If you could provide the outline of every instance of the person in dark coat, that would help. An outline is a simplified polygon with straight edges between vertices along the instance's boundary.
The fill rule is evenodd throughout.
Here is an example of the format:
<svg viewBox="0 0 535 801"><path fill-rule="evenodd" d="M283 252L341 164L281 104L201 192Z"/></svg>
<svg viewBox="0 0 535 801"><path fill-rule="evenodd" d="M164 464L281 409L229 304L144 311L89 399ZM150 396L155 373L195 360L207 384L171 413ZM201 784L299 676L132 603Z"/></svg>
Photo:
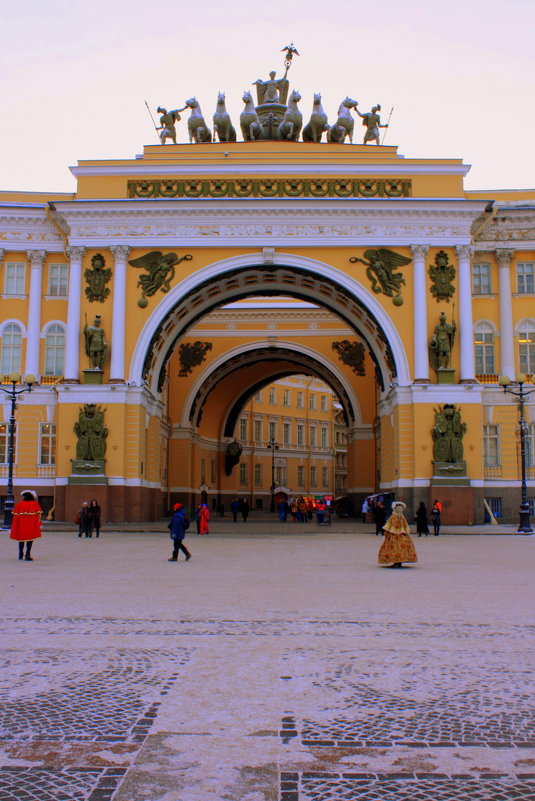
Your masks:
<svg viewBox="0 0 535 801"><path fill-rule="evenodd" d="M431 512L432 523L434 530L434 535L439 536L440 532L441 520L441 516L442 506L438 499L435 499Z"/></svg>
<svg viewBox="0 0 535 801"><path fill-rule="evenodd" d="M250 508L249 503L246 498L242 498L240 502L240 509L244 524L247 520L247 518L249 514Z"/></svg>
<svg viewBox="0 0 535 801"><path fill-rule="evenodd" d="M429 535L429 531L427 519L427 510L425 505L423 501L421 501L416 513L416 525L418 537L421 537L423 533L427 536Z"/></svg>
<svg viewBox="0 0 535 801"><path fill-rule="evenodd" d="M383 502L379 500L376 504L374 512L376 529L376 536L383 533L383 528L387 517L387 513Z"/></svg>
<svg viewBox="0 0 535 801"><path fill-rule="evenodd" d="M174 513L171 521L168 526L170 530L170 537L173 542L173 550L172 557L167 561L177 562L179 550L184 553L187 561L191 558L191 554L183 543L186 529L185 526L186 516L184 506L180 503L174 504Z"/></svg>
<svg viewBox="0 0 535 801"><path fill-rule="evenodd" d="M231 502L231 510L233 517L234 522L236 523L237 521L238 514L240 510L240 504L239 500L235 497L234 497Z"/></svg>
<svg viewBox="0 0 535 801"><path fill-rule="evenodd" d="M99 537L101 516L101 509L96 499L92 499L87 510L87 526L90 538L94 527L96 536L97 539Z"/></svg>
<svg viewBox="0 0 535 801"><path fill-rule="evenodd" d="M18 545L19 551L18 556L19 560L32 561L31 551L34 540L41 537L41 517L42 511L37 500L37 494L32 490L22 492L22 500L16 504L13 510L10 538L18 541ZM24 547L26 544L26 551L24 556Z"/></svg>

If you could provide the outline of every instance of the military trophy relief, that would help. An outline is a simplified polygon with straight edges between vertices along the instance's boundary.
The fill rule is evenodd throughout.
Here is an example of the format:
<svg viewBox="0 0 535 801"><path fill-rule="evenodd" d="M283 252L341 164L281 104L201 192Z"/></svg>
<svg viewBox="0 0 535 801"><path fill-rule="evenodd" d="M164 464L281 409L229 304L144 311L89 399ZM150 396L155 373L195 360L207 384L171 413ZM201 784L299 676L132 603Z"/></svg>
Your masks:
<svg viewBox="0 0 535 801"><path fill-rule="evenodd" d="M83 330L84 346L86 355L89 361L89 368L83 370L85 384L102 384L103 369L108 357L109 349L104 330L101 324L101 315L96 315L93 324L89 325L86 314Z"/></svg>
<svg viewBox="0 0 535 801"><path fill-rule="evenodd" d="M183 261L190 261L194 256L187 254L180 257L173 251L164 255L161 251L151 251L143 256L129 261L130 266L144 270L148 273L140 275L137 286L141 288L141 296L137 303L140 308L145 308L149 305L147 298L155 295L159 289L163 294L170 292L172 282L176 274L175 267Z"/></svg>
<svg viewBox="0 0 535 801"><path fill-rule="evenodd" d="M76 451L76 458L72 460L72 473L68 480L69 484L106 483L105 470L106 440L108 436L108 429L104 423L104 414L106 410L99 405L88 403L79 409L78 419L73 428L77 438Z"/></svg>
<svg viewBox="0 0 535 801"><path fill-rule="evenodd" d="M445 312L441 312L439 319L439 323L435 326L434 332L429 343L429 358L431 366L435 371L437 376L437 383L442 384L451 384L455 383L455 369L451 367L452 352L456 334L457 328L455 320L452 317L452 322L448 324Z"/></svg>
<svg viewBox="0 0 535 801"><path fill-rule="evenodd" d="M181 377L186 377L192 373L194 368L200 365L205 361L206 353L212 349L212 343L208 342L195 341L194 343L184 343L179 346L178 353L180 368L178 375Z"/></svg>
<svg viewBox="0 0 535 801"><path fill-rule="evenodd" d="M454 281L456 274L455 267L449 263L449 256L445 251L441 250L435 255L435 263L429 267L428 273L431 280L430 292L436 298L437 302L444 301L449 302L455 293Z"/></svg>
<svg viewBox="0 0 535 801"><path fill-rule="evenodd" d="M364 345L359 342L351 342L348 340L332 343L332 349L338 353L339 360L344 364L350 367L357 376L365 376L365 359L366 351Z"/></svg>
<svg viewBox="0 0 535 801"><path fill-rule="evenodd" d="M461 408L447 403L434 409L435 415L435 421L431 431L433 442L433 471L434 477L442 477L447 484L455 483L463 485L468 483L464 453L463 437L467 429L466 423L462 422L461 415Z"/></svg>
<svg viewBox="0 0 535 801"><path fill-rule="evenodd" d="M251 90L245 90L242 95L244 105L239 126L244 142L255 141L298 141L320 143L324 135L328 143L343 144L347 139L352 144L355 120L351 112L359 116L365 129L363 144L374 143L378 145L385 143L380 141L380 129L387 129L391 118L383 125L380 116L381 107L378 103L368 113L361 113L357 108L358 102L348 96L340 103L335 124L329 125L327 115L323 109L321 96L318 92L313 95L312 113L308 122L303 128L303 117L298 105L301 100L301 93L296 89L290 90L288 75L295 55L300 55L292 43L282 48L285 72L279 79L274 69L266 80L259 78L252 83L256 96L256 104ZM226 107L226 97L224 92L219 92L211 128L206 121L199 102L195 96L186 100L183 107L169 110L162 106L157 106L157 114L161 115L157 126L147 101L145 103L162 146L169 140L177 145L177 125L181 120L181 113L189 109L187 124L189 143L202 144L214 142L228 143L237 142L236 131Z"/></svg>
<svg viewBox="0 0 535 801"><path fill-rule="evenodd" d="M87 285L85 289L85 293L90 303L97 302L103 303L110 294L110 290L107 285L111 279L112 273L112 269L105 269L105 261L101 253L96 253L91 260L91 268L86 268L84 275Z"/></svg>
<svg viewBox="0 0 535 801"><path fill-rule="evenodd" d="M388 297L392 298L392 303L396 306L401 306L404 301L401 292L403 287L406 283L402 273L394 270L410 263L412 259L401 255L387 248L369 249L364 252L364 258L352 257L348 260L352 263L363 263L366 267L366 275L371 283L371 290L376 294L383 294Z"/></svg>

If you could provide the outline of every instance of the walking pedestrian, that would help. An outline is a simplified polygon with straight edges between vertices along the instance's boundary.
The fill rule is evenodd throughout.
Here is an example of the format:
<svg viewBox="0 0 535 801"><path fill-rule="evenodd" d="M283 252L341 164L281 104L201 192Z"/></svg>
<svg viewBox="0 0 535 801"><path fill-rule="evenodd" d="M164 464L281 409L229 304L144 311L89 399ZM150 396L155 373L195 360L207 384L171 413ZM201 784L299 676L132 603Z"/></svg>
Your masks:
<svg viewBox="0 0 535 801"><path fill-rule="evenodd" d="M440 532L441 522L441 518L442 504L435 498L432 508L431 513L431 517L434 530L434 536L439 536Z"/></svg>
<svg viewBox="0 0 535 801"><path fill-rule="evenodd" d="M285 499L280 499L277 505L277 510L279 517L280 522L286 522L287 518L288 510L288 505Z"/></svg>
<svg viewBox="0 0 535 801"><path fill-rule="evenodd" d="M291 504L290 511L291 516L292 518L292 522L297 522L298 508L298 506L296 500L293 500Z"/></svg>
<svg viewBox="0 0 535 801"><path fill-rule="evenodd" d="M240 509L244 524L247 520L247 518L249 514L250 508L249 502L246 498L242 498L240 502Z"/></svg>
<svg viewBox="0 0 535 801"><path fill-rule="evenodd" d="M239 500L235 497L234 496L231 502L231 510L233 517L234 522L236 523L237 521L238 514L240 510L240 504Z"/></svg>
<svg viewBox="0 0 535 801"><path fill-rule="evenodd" d="M374 512L376 531L376 536L383 533L383 528L386 520L387 514L383 501L377 501Z"/></svg>
<svg viewBox="0 0 535 801"><path fill-rule="evenodd" d="M317 524L323 527L324 523L326 505L323 501L317 501L316 508Z"/></svg>
<svg viewBox="0 0 535 801"><path fill-rule="evenodd" d="M189 524L187 520L184 507L181 503L174 504L174 513L171 521L168 526L170 533L170 537L173 542L173 549L172 556L168 561L173 562L177 562L179 550L183 552L186 558L185 561L189 561L191 557L190 553L183 543L186 529Z"/></svg>
<svg viewBox="0 0 535 801"><path fill-rule="evenodd" d="M384 525L384 540L379 551L378 558L378 564L389 564L394 568L401 568L403 562L417 562L417 557L413 542L410 537L410 528L407 520L404 514L406 506L403 502L398 501L393 504L392 510L392 514L388 520Z"/></svg>
<svg viewBox="0 0 535 801"><path fill-rule="evenodd" d="M97 539L99 538L101 519L101 509L96 499L92 499L87 510L87 526L90 538L94 527Z"/></svg>
<svg viewBox="0 0 535 801"><path fill-rule="evenodd" d="M41 529L41 518L42 510L37 500L37 495L35 491L28 490L21 493L23 499L15 505L13 511L10 538L18 541L18 560L33 561L31 554L32 546L34 540L42 536ZM24 554L24 547L26 544L26 549Z"/></svg>
<svg viewBox="0 0 535 801"><path fill-rule="evenodd" d="M199 515L200 519L200 535L206 534L207 536L209 533L209 528L210 512L206 503L203 503L201 507Z"/></svg>
<svg viewBox="0 0 535 801"><path fill-rule="evenodd" d="M368 500L369 499L365 498L361 508L362 522L366 524L366 518L368 511L369 507L368 504Z"/></svg>
<svg viewBox="0 0 535 801"><path fill-rule="evenodd" d="M83 534L86 539L92 536L89 530L89 503L86 501L84 501L81 506L79 513L80 520L79 531L79 537L82 537Z"/></svg>
<svg viewBox="0 0 535 801"><path fill-rule="evenodd" d="M427 510L425 505L423 501L421 501L416 513L416 525L418 537L421 537L424 533L427 537L429 533L427 518Z"/></svg>

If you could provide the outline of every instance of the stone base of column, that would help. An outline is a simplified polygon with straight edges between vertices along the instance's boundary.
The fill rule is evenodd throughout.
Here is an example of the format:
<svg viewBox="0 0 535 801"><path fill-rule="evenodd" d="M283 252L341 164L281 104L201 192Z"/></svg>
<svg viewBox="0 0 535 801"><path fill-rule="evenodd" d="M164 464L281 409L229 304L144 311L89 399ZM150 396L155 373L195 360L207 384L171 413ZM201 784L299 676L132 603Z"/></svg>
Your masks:
<svg viewBox="0 0 535 801"><path fill-rule="evenodd" d="M476 379L462 379L458 382L461 384L476 384L478 383Z"/></svg>
<svg viewBox="0 0 535 801"><path fill-rule="evenodd" d="M125 379L119 378L110 378L108 381L109 384L124 384L126 383Z"/></svg>
<svg viewBox="0 0 535 801"><path fill-rule="evenodd" d="M430 379L426 378L417 378L412 382L415 384L431 384Z"/></svg>
<svg viewBox="0 0 535 801"><path fill-rule="evenodd" d="M64 384L80 384L80 380L78 379L68 379L64 378L61 383Z"/></svg>

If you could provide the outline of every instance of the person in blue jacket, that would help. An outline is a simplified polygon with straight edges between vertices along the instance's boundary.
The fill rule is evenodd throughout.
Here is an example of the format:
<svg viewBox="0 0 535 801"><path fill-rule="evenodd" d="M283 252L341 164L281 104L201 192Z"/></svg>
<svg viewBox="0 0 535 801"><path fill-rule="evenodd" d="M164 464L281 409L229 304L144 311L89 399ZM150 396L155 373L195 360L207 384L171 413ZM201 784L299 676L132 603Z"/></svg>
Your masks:
<svg viewBox="0 0 535 801"><path fill-rule="evenodd" d="M167 561L177 561L179 550L184 553L187 561L191 558L191 554L183 543L186 530L186 516L184 506L180 503L176 503L173 508L174 512L171 522L169 523L170 535L173 542L173 550L172 557Z"/></svg>

